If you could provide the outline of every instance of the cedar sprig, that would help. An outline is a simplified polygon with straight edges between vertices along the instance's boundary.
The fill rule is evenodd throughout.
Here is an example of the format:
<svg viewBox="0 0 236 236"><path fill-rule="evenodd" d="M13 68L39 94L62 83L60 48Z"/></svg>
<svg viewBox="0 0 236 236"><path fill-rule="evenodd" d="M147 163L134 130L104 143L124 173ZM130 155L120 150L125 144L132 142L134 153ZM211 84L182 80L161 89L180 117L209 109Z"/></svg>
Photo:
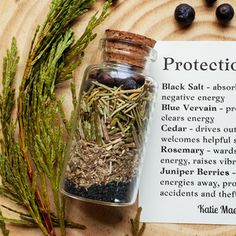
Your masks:
<svg viewBox="0 0 236 236"><path fill-rule="evenodd" d="M0 213L0 222L2 219L2 221L16 225L28 227L37 227L39 226L35 223L30 214L19 211L3 205L0 206L4 208L7 210L12 212L16 214L21 218L19 219L13 219L5 217L3 217ZM65 220L65 225L68 229L69 228L86 229L87 228L83 225L67 220ZM57 218L55 214L51 213L53 224L54 227L60 227L60 223L58 218Z"/></svg>
<svg viewBox="0 0 236 236"><path fill-rule="evenodd" d="M130 220L131 224L131 230L132 236L142 236L144 232L146 227L146 223L142 223L142 225L140 222L140 218L142 209L140 206L137 210L137 212L135 216L135 218ZM140 223L141 224L141 228L140 225ZM128 236L127 234L126 236Z"/></svg>
<svg viewBox="0 0 236 236"><path fill-rule="evenodd" d="M12 122L13 122L11 118L12 116L13 109L15 104L15 89L11 88L13 87L13 83L15 78L17 65L19 61L19 57L17 54L17 49L16 40L17 39L13 38L11 46L11 48L7 50L7 53L3 60L3 67L2 82L3 88L2 93L0 96L0 118L3 136L7 139L10 139L8 131L10 126L14 131L14 127L15 128ZM2 145L1 146L2 149L6 149L7 147L4 148L4 146L2 142L4 140L1 140Z"/></svg>
<svg viewBox="0 0 236 236"><path fill-rule="evenodd" d="M71 23L76 19L83 14L88 11L95 2L95 0L52 0L47 18L42 27L37 32L37 39L33 45L26 66L25 72L23 77L22 90L24 90L29 78L29 77L34 65L41 59L44 59L48 57L48 53L55 42L71 27Z"/></svg>
<svg viewBox="0 0 236 236"><path fill-rule="evenodd" d="M82 35L70 49L66 52L65 59L65 65L64 67L59 74L58 78L57 79L57 83L67 80L72 78L72 71L80 65L83 57L84 55L84 51L85 49L92 40L96 37L96 33L93 33L93 29L98 26L101 22L103 22L108 15L108 9L111 3L108 1L104 6L104 7L99 18L98 16L97 18L98 12L91 18L83 34Z"/></svg>
<svg viewBox="0 0 236 236"><path fill-rule="evenodd" d="M9 230L6 228L5 219L3 219L3 218L1 210L0 211L0 228L2 232L3 236L9 236Z"/></svg>
<svg viewBox="0 0 236 236"><path fill-rule="evenodd" d="M25 105L26 113L32 113L30 120L24 118L23 122L25 129L25 138L27 145L30 150L31 156L38 171L40 177L44 201L50 210L50 203L47 194L48 190L46 185L45 176L49 179L54 198L54 202L56 207L58 217L61 219L61 228L64 233L64 213L63 209L64 201L60 196L59 191L59 185L64 163L66 148L64 137L69 130L70 125L66 121L61 104L61 101L56 101L55 96L55 87L58 71L61 67L60 64L60 60L62 57L67 58L64 54L65 50L73 43L73 35L71 31L67 31L61 41L54 43L49 54L48 61L44 62L38 61L37 64L41 63L40 73L38 74L37 81L38 79L37 85L33 82L33 89L28 89L31 85L30 82L26 89L33 92L23 97L23 102ZM93 18L93 20L89 22L88 27L92 30L97 23L95 19L100 23L102 18L104 21L104 10L99 18ZM107 9L108 4L106 4L104 9ZM34 77L29 77L30 79L34 80ZM60 119L64 120L62 125ZM84 30L89 33L91 31ZM40 90L40 94L36 92ZM60 117L58 116L58 112L60 113ZM47 109L44 108L46 104Z"/></svg>
<svg viewBox="0 0 236 236"><path fill-rule="evenodd" d="M17 64L19 60L17 53L16 40L13 39L12 45L4 60L3 77L2 81L3 85L3 91L0 97L0 119L3 130L3 137L1 141L0 172L2 179L2 185L0 189L0 194L6 196L25 207L30 217L24 215L18 212L21 219L19 220L0 217L1 222L5 221L14 224L29 226L37 225L46 236L56 236L54 227L60 226L61 230L61 235L66 235L65 227L72 227L84 229L83 225L68 222L64 217L65 213L65 204L64 199L59 192L60 180L65 159L66 148L67 148L65 139L69 134L71 129L70 120L67 120L62 105L62 100L56 99L56 84L66 79L79 64L74 57L78 55L80 62L84 51L90 41L94 39L95 34L91 31L107 17L107 12L110 2L106 3L100 16L95 15L90 21L83 35L76 42L72 31L70 30L71 24L77 17L85 13L93 4L95 0L53 0L51 4L48 16L42 27L38 27L32 42L20 88L17 107L17 121L12 119L12 114L15 103L15 91L13 87L16 71ZM18 139L16 139L16 125L18 125L19 131ZM53 202L49 197L49 190L53 193ZM56 208L56 214L52 213L53 204ZM72 49L76 51L77 55L72 54ZM49 179L50 185L47 184ZM73 97L75 100L75 93Z"/></svg>

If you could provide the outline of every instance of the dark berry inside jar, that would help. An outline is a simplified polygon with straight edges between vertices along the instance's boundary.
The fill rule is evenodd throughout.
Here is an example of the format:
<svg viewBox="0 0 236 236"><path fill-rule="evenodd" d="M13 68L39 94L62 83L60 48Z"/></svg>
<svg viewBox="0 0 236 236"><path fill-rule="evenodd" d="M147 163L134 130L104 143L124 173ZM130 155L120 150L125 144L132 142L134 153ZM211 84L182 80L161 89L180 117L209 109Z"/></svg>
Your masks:
<svg viewBox="0 0 236 236"><path fill-rule="evenodd" d="M133 89L137 89L137 84L135 80L131 78L127 78L129 79L126 79L125 83L122 85L122 89L127 90Z"/></svg>
<svg viewBox="0 0 236 236"><path fill-rule="evenodd" d="M138 85L142 86L145 82L145 77L141 75L137 75L132 78L135 80Z"/></svg>
<svg viewBox="0 0 236 236"><path fill-rule="evenodd" d="M114 85L114 78L107 72L100 72L97 76L97 80L98 82L110 87L113 87Z"/></svg>
<svg viewBox="0 0 236 236"><path fill-rule="evenodd" d="M121 86L125 83L125 79L124 78L120 78L116 77L114 79L114 84L116 87L120 87Z"/></svg>

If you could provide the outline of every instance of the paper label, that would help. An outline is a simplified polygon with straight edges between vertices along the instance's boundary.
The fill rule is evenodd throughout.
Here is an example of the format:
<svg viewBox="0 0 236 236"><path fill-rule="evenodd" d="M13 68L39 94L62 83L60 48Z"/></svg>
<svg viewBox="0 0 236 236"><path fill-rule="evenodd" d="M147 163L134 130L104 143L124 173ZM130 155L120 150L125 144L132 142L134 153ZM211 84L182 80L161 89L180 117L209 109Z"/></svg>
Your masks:
<svg viewBox="0 0 236 236"><path fill-rule="evenodd" d="M157 42L156 47L158 58L151 70L159 84L157 104L152 115L152 119L147 144L139 196L139 204L143 209L141 217L142 221L152 222L187 223L218 224L236 224L236 111L236 42Z"/></svg>

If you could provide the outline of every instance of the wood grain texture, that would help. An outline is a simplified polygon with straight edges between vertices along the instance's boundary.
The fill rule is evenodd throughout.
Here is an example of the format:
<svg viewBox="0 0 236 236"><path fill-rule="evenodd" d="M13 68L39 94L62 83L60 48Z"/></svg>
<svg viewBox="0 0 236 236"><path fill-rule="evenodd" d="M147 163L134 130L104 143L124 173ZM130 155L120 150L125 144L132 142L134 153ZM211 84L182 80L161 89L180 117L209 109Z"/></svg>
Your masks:
<svg viewBox="0 0 236 236"><path fill-rule="evenodd" d="M86 52L84 61L79 70L74 73L77 86L79 86L84 69L89 64L97 63L98 58L96 55L98 43L106 28L125 30L145 35L160 40L236 40L236 16L232 21L228 27L222 27L217 23L215 15L215 7L224 1L218 0L216 5L210 8L205 5L203 0L186 0L185 2L194 6L196 13L196 18L193 25L189 29L184 29L178 26L174 20L173 15L174 10L177 5L183 2L178 0L119 0L118 4L113 8L111 14L104 24L100 26L96 29L98 36L93 42ZM6 49L9 45L12 37L16 35L21 59L17 75L19 84L19 79L22 75L30 43L36 26L42 22L47 13L50 0L0 0L0 65ZM68 236L122 236L129 232L130 225L129 220L135 213L135 206L126 208L115 208L103 207L90 204L81 203L77 201L68 199L67 210L67 216L87 225L88 229L84 231L68 230ZM236 234L236 226L210 225L162 224L148 224L144 236L232 236ZM26 229L10 226L11 236L41 236L42 234L38 229ZM94 13L96 9L77 21L79 22L73 27L77 35L81 34L90 16ZM66 83L59 88L60 93L67 94L66 99L67 105L66 109L70 110L70 92ZM0 198L0 204L12 205L7 199ZM236 0L226 0L232 4L236 10ZM8 212L4 211L9 217L14 216ZM98 1L98 7L102 4L102 0ZM0 74L3 69L0 67Z"/></svg>

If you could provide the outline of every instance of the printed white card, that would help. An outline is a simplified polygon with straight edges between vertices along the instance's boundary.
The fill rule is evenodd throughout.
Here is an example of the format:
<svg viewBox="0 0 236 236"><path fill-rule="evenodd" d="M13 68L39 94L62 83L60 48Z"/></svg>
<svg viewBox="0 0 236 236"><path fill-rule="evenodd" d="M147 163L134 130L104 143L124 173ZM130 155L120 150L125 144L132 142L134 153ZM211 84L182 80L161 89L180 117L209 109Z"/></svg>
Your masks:
<svg viewBox="0 0 236 236"><path fill-rule="evenodd" d="M141 220L145 222L188 223L213 224L236 224L236 42L158 42L155 47L158 55L157 60L152 66L151 71L158 83L158 97L151 121L144 159L144 165L139 194L139 205L143 208Z"/></svg>

